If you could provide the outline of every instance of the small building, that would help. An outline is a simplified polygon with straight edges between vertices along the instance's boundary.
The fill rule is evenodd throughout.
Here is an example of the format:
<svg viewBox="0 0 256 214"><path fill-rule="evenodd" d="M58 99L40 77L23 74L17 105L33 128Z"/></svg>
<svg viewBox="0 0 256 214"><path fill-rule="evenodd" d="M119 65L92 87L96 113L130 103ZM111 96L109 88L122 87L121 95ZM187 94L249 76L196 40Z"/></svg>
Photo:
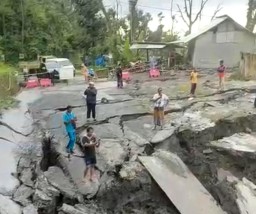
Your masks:
<svg viewBox="0 0 256 214"><path fill-rule="evenodd" d="M225 61L225 65L229 67L234 67L239 66L241 56L241 52L248 52L253 53L256 49L256 38L254 34L236 22L231 18L227 15L215 18L210 24L197 33L193 33L185 37L178 41L172 42L185 45L188 49L188 59L194 67L203 68L215 68L218 66L219 60L223 59Z"/></svg>
<svg viewBox="0 0 256 214"><path fill-rule="evenodd" d="M162 57L163 61L167 62L168 67L174 66L176 63L176 48L182 48L182 46L180 46L177 44L173 43L155 42L136 42L131 45L130 49L140 51L138 50L146 51L146 61L149 62L150 56L157 55L155 56Z"/></svg>

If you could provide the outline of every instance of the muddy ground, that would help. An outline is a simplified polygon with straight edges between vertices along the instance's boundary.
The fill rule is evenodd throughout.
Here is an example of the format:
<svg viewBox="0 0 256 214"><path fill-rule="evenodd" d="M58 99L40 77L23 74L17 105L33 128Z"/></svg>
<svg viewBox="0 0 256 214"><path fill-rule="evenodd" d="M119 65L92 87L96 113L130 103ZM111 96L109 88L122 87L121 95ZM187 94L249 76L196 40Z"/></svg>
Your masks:
<svg viewBox="0 0 256 214"><path fill-rule="evenodd" d="M165 74L159 79L153 80L148 78L145 74L134 75L131 83L121 90L116 89L114 82L95 82L98 90L97 122L93 124L87 124L85 116L86 110L82 96L83 91L86 87L83 81L78 78L68 85L58 85L54 87L40 90L41 98L28 106L34 121L35 130L34 137L42 141L42 150L41 155L23 157L18 164L18 172L17 176L21 185L11 197L17 203L24 214L35 213L43 214L122 213L162 213L179 214L179 212L159 187L137 158L142 155L150 155L159 150L169 151L177 154L210 193L225 212L229 214L240 214L244 208L251 213L246 206L255 203L255 197L251 197L249 202L238 202L243 193L239 188L242 181L251 186L256 182L255 163L255 153L256 149L253 144L234 147L235 143L254 141L254 133L256 129L256 112L253 106L256 89L256 82L227 81L225 91L217 93L217 76L212 73L201 73L196 99L188 101L189 88L188 73L182 72L170 75ZM89 125L93 126L97 135L102 139L102 144L97 153L98 157L97 169L99 177L99 182L84 185L81 181L84 168L84 163L81 157L75 156L68 160L65 153L65 146L67 139L61 119L62 109L68 105L75 106L74 111L78 118L77 134L81 135ZM164 92L170 99L170 104L166 110L166 122L164 130L152 131L152 104L149 99L156 93L157 87L162 87ZM103 97L110 101L106 105L100 102ZM228 148L221 145L221 139L225 143L232 146ZM78 144L75 152L81 153Z"/></svg>

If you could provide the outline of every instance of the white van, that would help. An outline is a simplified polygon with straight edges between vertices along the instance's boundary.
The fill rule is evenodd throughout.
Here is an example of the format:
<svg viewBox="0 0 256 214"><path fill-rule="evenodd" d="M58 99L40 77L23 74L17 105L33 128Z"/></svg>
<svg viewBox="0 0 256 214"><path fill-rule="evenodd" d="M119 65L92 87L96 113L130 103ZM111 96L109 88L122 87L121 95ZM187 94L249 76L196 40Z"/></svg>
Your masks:
<svg viewBox="0 0 256 214"><path fill-rule="evenodd" d="M45 63L47 71L50 73L54 73L53 74L54 79L58 79L62 80L73 79L75 75L75 70L74 66L70 61L69 59L65 58L49 58L51 59L46 59L46 63Z"/></svg>

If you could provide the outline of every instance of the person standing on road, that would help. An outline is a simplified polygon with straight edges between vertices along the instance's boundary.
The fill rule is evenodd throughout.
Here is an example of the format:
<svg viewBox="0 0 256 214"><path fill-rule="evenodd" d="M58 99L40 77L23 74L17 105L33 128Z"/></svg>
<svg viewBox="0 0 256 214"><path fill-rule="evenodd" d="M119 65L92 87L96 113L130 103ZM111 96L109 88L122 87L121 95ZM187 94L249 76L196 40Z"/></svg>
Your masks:
<svg viewBox="0 0 256 214"><path fill-rule="evenodd" d="M154 126L153 130L155 130L157 126L160 126L162 130L163 129L164 119L164 108L168 105L169 101L169 99L166 95L162 93L162 88L159 88L157 94L155 94L152 100L154 103Z"/></svg>
<svg viewBox="0 0 256 214"><path fill-rule="evenodd" d="M219 83L219 90L221 90L219 91L224 90L224 83L225 73L226 67L224 65L224 61L222 60L220 60L220 65L217 70L218 71Z"/></svg>
<svg viewBox="0 0 256 214"><path fill-rule="evenodd" d="M88 83L88 70L85 64L82 64L81 67L81 72L84 77L86 83L87 81Z"/></svg>
<svg viewBox="0 0 256 214"><path fill-rule="evenodd" d="M27 81L28 79L29 70L27 66L24 66L23 71L24 81Z"/></svg>
<svg viewBox="0 0 256 214"><path fill-rule="evenodd" d="M190 98L196 97L195 96L195 92L197 87L198 77L198 73L196 69L193 69L190 75L191 85Z"/></svg>
<svg viewBox="0 0 256 214"><path fill-rule="evenodd" d="M92 118L93 116L94 121L96 121L96 102L97 90L94 86L94 84L95 83L91 82L89 83L89 87L85 90L84 95L86 96L87 112L87 119L88 121L91 117L91 112L92 114Z"/></svg>
<svg viewBox="0 0 256 214"><path fill-rule="evenodd" d="M100 143L100 139L97 139L97 138L92 127L89 127L88 126L86 135L82 137L82 145L83 151L85 156L84 159L86 166L86 168L84 172L84 183L85 181L86 183L88 175L90 181L95 181L93 180L96 176L95 169L96 162L97 164L96 157L96 147L99 147Z"/></svg>
<svg viewBox="0 0 256 214"><path fill-rule="evenodd" d="M70 154L74 154L74 148L76 140L76 123L77 119L75 115L72 111L72 107L71 106L67 106L67 110L66 111L63 115L63 121L65 125L67 134L68 134L69 140L67 146L66 145L67 152L69 155L70 157Z"/></svg>
<svg viewBox="0 0 256 214"><path fill-rule="evenodd" d="M119 88L123 88L123 84L122 73L121 65L119 63L118 66L116 69L117 83L117 87Z"/></svg>

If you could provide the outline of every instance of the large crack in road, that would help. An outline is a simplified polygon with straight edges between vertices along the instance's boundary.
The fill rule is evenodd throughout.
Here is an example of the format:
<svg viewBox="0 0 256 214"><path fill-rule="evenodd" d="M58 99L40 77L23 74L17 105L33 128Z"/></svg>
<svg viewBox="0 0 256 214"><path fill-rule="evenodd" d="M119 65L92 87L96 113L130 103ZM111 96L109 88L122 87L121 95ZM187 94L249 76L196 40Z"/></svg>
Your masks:
<svg viewBox="0 0 256 214"><path fill-rule="evenodd" d="M154 133L148 127L148 121L151 117L151 112L146 110L127 114L114 108L114 104L122 104L123 100L100 105L101 110L105 106L118 112L110 115L106 114L104 118L95 123L82 123L77 130L78 137L89 126L93 126L97 134L102 138L103 144L99 150L97 171L100 177L99 182L88 186L82 185L78 179L84 168L83 158L79 157L74 157L69 161L66 156L64 150L65 139L60 137L59 131L62 127L47 127L41 120L59 117L59 113L65 110L65 105L55 106L52 111L48 108L31 107L31 112L37 122L35 130L41 136L42 144L42 156L38 155L36 160L28 158L19 162L17 175L22 185L17 189L26 193L22 196L12 195L13 199L23 207L27 206L26 200L30 201L40 214L49 214L98 213L142 213L181 214L158 186L137 158L141 156L147 156L153 154L159 150L164 150L177 154L190 170L211 194L221 207L229 214L241 214L237 202L238 197L234 182L230 183L225 179L221 179L220 172L228 171L239 179L245 177L256 183L255 168L247 166L255 161L255 156L237 152L231 152L214 148L209 144L213 141L217 141L225 137L229 137L236 133L256 131L256 115L250 108L244 113L240 115L224 114L212 122L204 119L206 112L214 110L215 106L207 103L215 102L226 107L242 97L248 89L233 89L223 92L221 97L216 93L204 96L205 100L201 97L192 101L185 102L185 104L178 108L167 109L166 116L171 118L164 130ZM85 105L74 105L75 109L80 111ZM194 109L203 113L200 117L194 113ZM127 99L124 104L129 105L133 99ZM161 135L161 140L155 140L156 135ZM40 112L44 112L43 116L37 116ZM200 128L194 125L200 123ZM154 143L150 142L154 137Z"/></svg>

